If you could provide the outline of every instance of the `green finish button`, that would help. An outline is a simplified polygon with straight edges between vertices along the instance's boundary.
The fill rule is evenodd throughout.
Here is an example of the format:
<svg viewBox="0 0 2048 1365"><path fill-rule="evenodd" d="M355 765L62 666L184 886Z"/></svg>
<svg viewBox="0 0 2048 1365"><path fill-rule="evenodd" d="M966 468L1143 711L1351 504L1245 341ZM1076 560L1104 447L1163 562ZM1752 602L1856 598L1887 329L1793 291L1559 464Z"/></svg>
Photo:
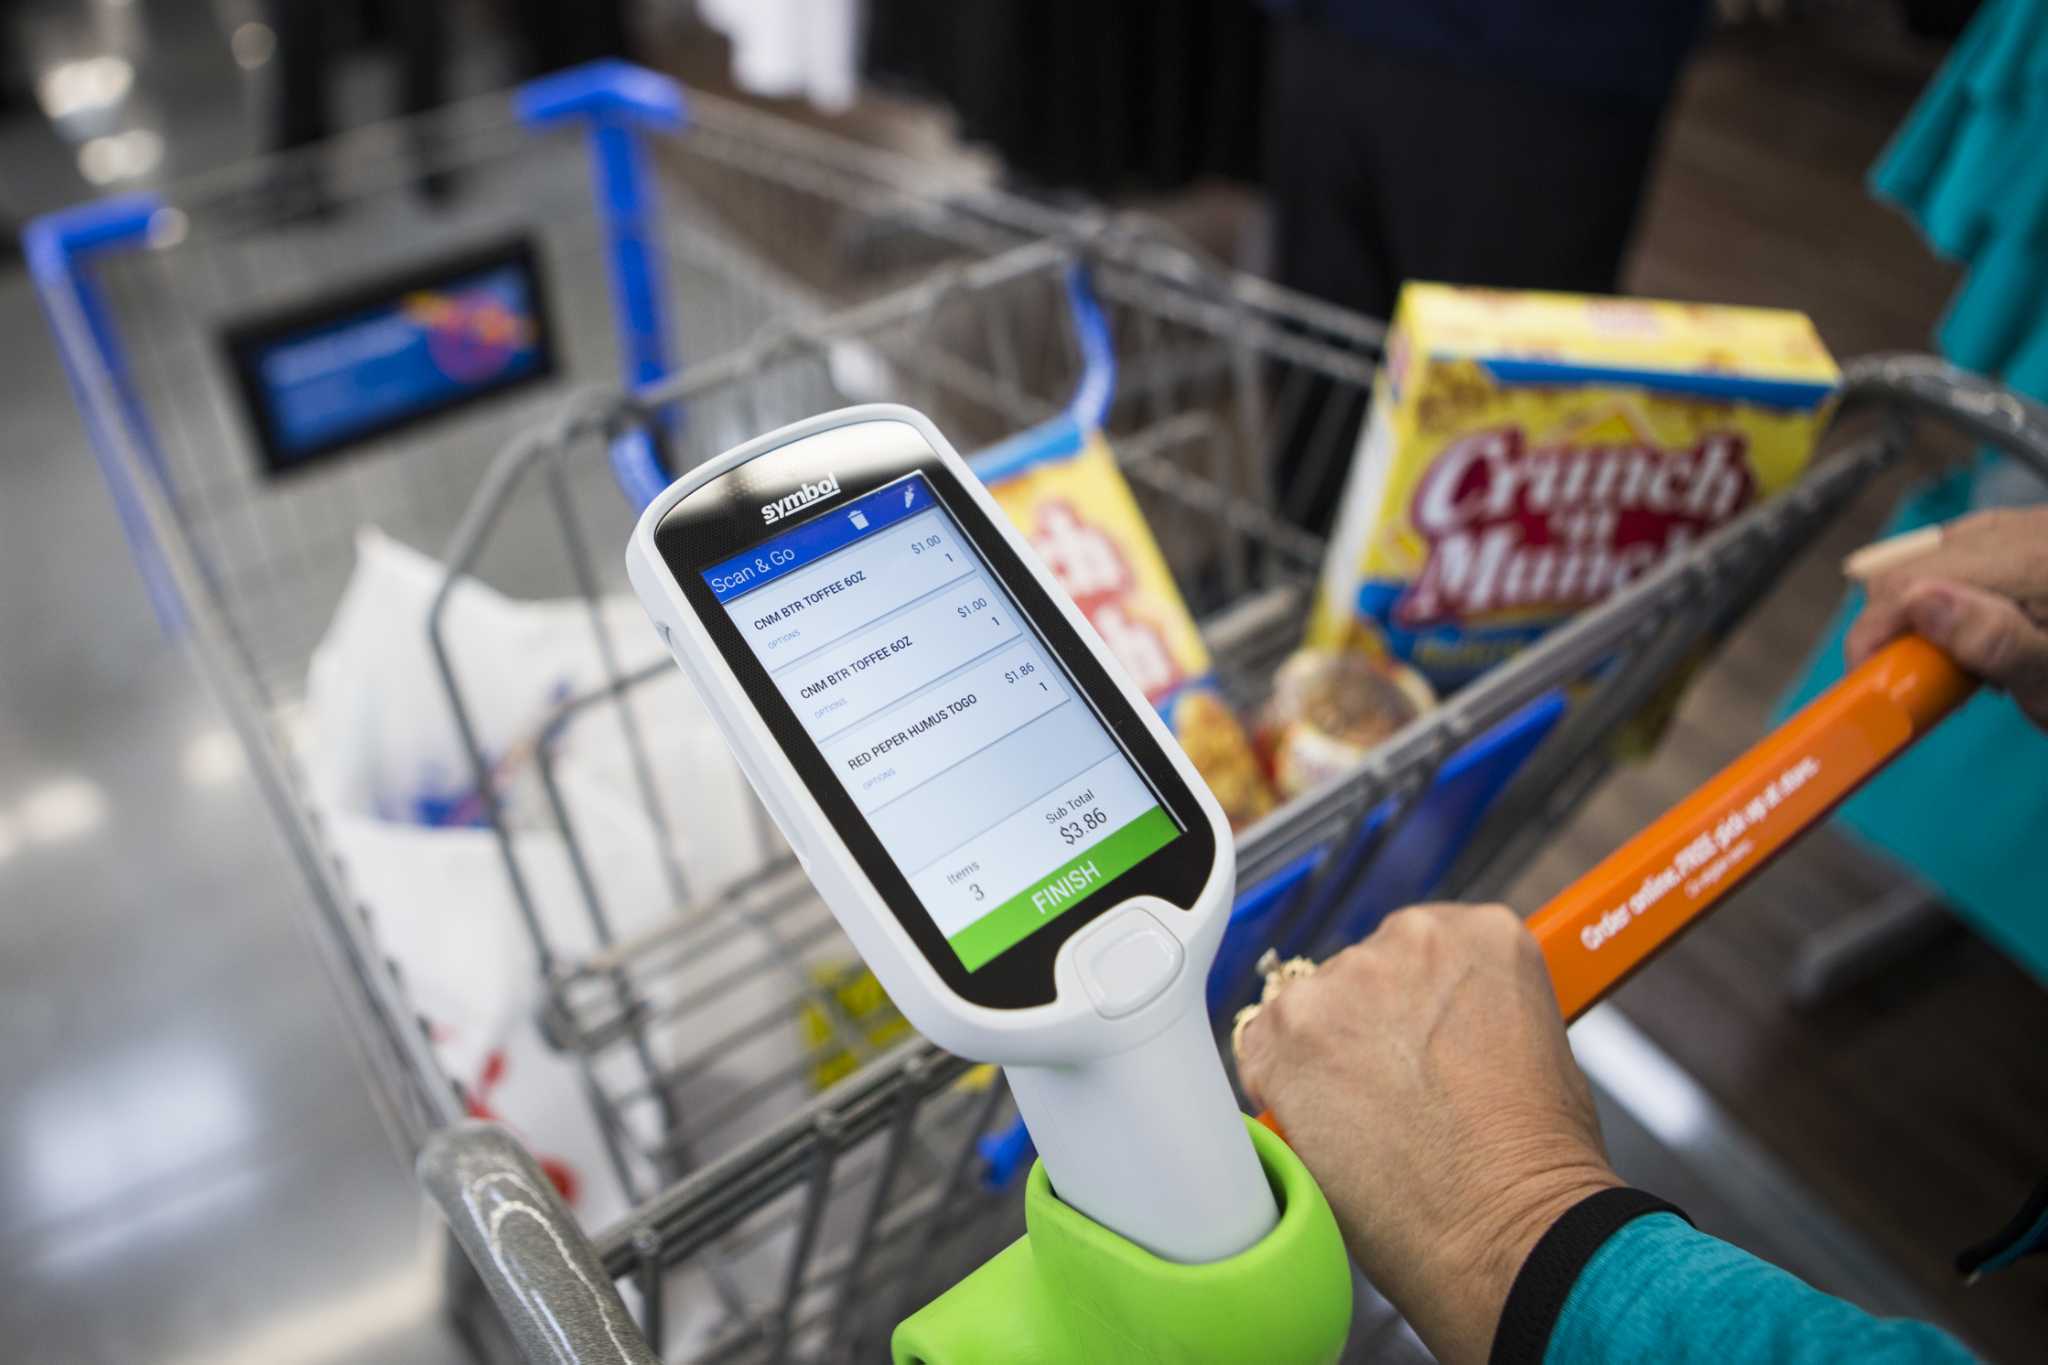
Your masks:
<svg viewBox="0 0 2048 1365"><path fill-rule="evenodd" d="M1091 894L1097 888L1129 870L1182 833L1171 817L1161 806L1155 805L1039 881L1025 888L949 938L949 943L969 971L977 969Z"/></svg>

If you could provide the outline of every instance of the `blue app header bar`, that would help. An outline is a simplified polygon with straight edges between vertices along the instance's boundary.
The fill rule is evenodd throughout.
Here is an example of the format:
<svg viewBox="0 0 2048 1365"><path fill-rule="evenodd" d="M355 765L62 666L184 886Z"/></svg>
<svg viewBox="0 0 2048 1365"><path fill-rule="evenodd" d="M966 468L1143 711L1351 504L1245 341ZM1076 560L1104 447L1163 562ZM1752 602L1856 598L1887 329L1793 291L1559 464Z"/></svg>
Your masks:
<svg viewBox="0 0 2048 1365"><path fill-rule="evenodd" d="M720 603L728 602L825 557L891 525L938 506L931 487L921 474L910 475L845 504L836 505L783 533L702 571L702 576Z"/></svg>

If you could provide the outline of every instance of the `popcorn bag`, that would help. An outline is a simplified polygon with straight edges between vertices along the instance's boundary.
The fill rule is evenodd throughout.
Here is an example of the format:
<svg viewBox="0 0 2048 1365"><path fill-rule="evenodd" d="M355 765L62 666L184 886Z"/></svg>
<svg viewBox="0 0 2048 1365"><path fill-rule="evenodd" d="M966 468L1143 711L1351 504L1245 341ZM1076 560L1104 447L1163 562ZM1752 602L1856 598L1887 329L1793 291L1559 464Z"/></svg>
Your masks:
<svg viewBox="0 0 2048 1365"><path fill-rule="evenodd" d="M1306 641L1313 648L1366 650L1413 665L1440 694L1450 692L1797 477L1811 452L1839 373L1808 318L1797 312L1411 283L1402 290L1327 557Z"/></svg>
<svg viewBox="0 0 2048 1365"><path fill-rule="evenodd" d="M1243 726L1216 688L1210 656L1148 525L1105 440L1095 432L1074 453L1040 457L1009 470L982 471L991 492L1163 718L1238 829L1270 811L1274 800Z"/></svg>

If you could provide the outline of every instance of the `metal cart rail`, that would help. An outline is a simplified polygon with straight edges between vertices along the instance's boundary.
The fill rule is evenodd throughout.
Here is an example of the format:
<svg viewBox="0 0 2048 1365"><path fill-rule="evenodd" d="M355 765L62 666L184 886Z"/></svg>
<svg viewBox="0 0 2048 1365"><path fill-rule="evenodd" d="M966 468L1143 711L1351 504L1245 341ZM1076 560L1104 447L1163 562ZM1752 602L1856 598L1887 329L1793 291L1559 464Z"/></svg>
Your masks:
<svg viewBox="0 0 2048 1365"><path fill-rule="evenodd" d="M223 412L158 436L144 420L185 382L208 394L220 384L191 340L148 341L129 370L105 342L109 317L163 320L181 311L123 269L167 270L172 291L208 277L181 262L278 248L189 208L160 251L100 263L110 308L72 274L44 294L98 448L154 581L224 704L312 893L313 920L381 1097L524 1354L532 1360L874 1358L897 1319L1016 1232L1016 1191L1002 1180L1015 1124L999 1079L847 1006L858 965L764 817L753 820L756 867L735 882L702 887L662 852L663 921L622 935L592 876L579 875L564 903L543 905L526 875L501 776L468 724L472 688L443 631L451 596L465 579L584 602L602 684L565 700L533 742L541 821L587 874L587 828L550 776L562 738L588 722L616 724L631 754L635 798L659 829L686 829L692 818L640 738L679 680L667 663L609 627L602 604L622 590L618 548L637 508L614 488L701 460L737 438L830 406L886 395L927 409L964 449L1059 445L1099 427L1138 493L1236 701L1251 705L1299 634L1323 546L1273 513L1265 473L1282 447L1316 461L1347 458L1378 355L1379 328L1117 231L1075 232L988 256L1036 222L1029 206L922 195L832 142L733 113L731 148L697 173L814 200L812 217L887 233L914 284L830 311L862 289L798 290L783 263L819 247L697 230L669 259L671 280L771 282L731 309L723 354L579 395L547 420L524 403L441 441L394 438L382 452L285 485L256 479ZM1286 805L1239 837L1244 930L1211 991L1222 1014L1252 990L1249 947L1321 952L1365 929L1398 893L1457 896L1498 882L1614 761L1612 735L1754 602L1782 564L1908 445L1916 419L1933 417L2048 467L2048 416L1993 387L1921 359L1886 357L1850 368L1833 452L1804 480L1417 720L1347 775ZM578 1066L633 1212L595 1234L580 1227L529 1155L501 1128L467 1121L468 1085L448 1074L336 851L329 817L310 798L291 735L306 655L347 572L350 533L364 519L445 548L447 575L427 628L537 968L547 1038ZM1547 706L1543 741L1448 866L1394 874L1393 863L1446 772L1533 706ZM822 1042L737 1089L704 1084L736 1050L786 1033L808 1011ZM509 178L527 209L544 177L523 166ZM818 1094L820 1056L859 1065ZM733 221L721 195L708 191L704 223ZM586 256L603 256L603 227L587 218ZM495 158L457 159L482 186Z"/></svg>

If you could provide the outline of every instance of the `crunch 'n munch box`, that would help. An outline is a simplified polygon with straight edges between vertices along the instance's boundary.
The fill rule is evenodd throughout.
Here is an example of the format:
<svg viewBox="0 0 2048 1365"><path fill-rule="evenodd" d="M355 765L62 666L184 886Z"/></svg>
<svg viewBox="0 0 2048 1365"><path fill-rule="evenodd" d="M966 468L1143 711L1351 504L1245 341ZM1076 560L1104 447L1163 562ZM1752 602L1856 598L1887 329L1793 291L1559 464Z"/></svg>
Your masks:
<svg viewBox="0 0 2048 1365"><path fill-rule="evenodd" d="M1211 658L1141 510L1102 435L1093 432L1069 449L1039 454L1017 463L975 464L994 497L1028 540L1162 717L1237 829L1271 810L1273 797L1246 731L1216 687Z"/></svg>
<svg viewBox="0 0 2048 1365"><path fill-rule="evenodd" d="M1465 683L1585 606L1597 603L1673 552L1796 479L1809 456L1839 373L1810 321L1800 312L1411 283L1401 293L1327 556L1307 638L1309 646L1386 652L1416 667L1442 695Z"/></svg>

